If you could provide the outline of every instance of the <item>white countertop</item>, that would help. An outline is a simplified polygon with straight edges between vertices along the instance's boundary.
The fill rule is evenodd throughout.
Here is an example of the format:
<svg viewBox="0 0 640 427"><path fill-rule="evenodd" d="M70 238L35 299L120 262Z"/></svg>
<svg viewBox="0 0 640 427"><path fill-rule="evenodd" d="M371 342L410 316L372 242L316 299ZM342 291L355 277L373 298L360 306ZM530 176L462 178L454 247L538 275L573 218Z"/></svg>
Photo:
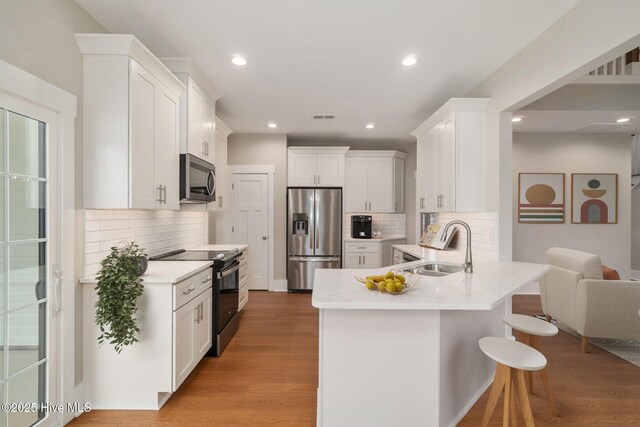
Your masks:
<svg viewBox="0 0 640 427"><path fill-rule="evenodd" d="M149 261L147 270L142 277L144 284L158 283L167 284L172 284L177 283L209 267L213 264L211 261ZM96 275L81 278L79 283L88 284L93 284L97 283Z"/></svg>
<svg viewBox="0 0 640 427"><path fill-rule="evenodd" d="M355 238L348 236L344 237L344 242L381 242L397 240L405 240L407 237L400 235L384 235L386 236L374 237L369 239Z"/></svg>
<svg viewBox="0 0 640 427"><path fill-rule="evenodd" d="M474 272L470 274L460 272L441 277L419 276L419 282L407 292L395 295L367 289L364 285L356 280L355 276L362 277L386 273L390 267L369 270L327 269L316 269L313 288L312 306L322 309L379 309L402 310L490 310L525 285L539 278L550 269L549 265L517 262L502 262L483 260L478 260L473 264ZM450 262L454 261L461 265L464 259L459 252L435 251L427 250L438 254L428 254L433 260ZM402 270L412 268L424 263L424 260L392 266L393 270Z"/></svg>
<svg viewBox="0 0 640 427"><path fill-rule="evenodd" d="M393 245L393 248L425 260L436 260L456 262L464 262L464 251L462 251L462 259L459 251L441 250L423 247L416 245Z"/></svg>
<svg viewBox="0 0 640 427"><path fill-rule="evenodd" d="M210 245L199 246L201 247L191 248L187 250L194 251L227 251L237 249L241 251L249 247L249 244L208 244Z"/></svg>

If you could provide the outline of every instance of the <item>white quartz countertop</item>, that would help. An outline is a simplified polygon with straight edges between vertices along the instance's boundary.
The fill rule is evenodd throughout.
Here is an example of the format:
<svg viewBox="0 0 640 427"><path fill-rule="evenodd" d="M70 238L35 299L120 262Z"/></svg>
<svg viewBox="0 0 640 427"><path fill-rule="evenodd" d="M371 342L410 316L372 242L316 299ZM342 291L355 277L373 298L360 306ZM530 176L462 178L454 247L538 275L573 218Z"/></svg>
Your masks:
<svg viewBox="0 0 640 427"><path fill-rule="evenodd" d="M381 242L397 240L403 240L407 238L402 235L385 235L378 237L373 237L369 239L355 238L348 236L344 238L344 242Z"/></svg>
<svg viewBox="0 0 640 427"><path fill-rule="evenodd" d="M199 246L201 247L191 248L187 250L194 251L228 251L236 249L242 251L250 246L247 244L208 244L210 245Z"/></svg>
<svg viewBox="0 0 640 427"><path fill-rule="evenodd" d="M502 262L483 260L478 260L473 264L474 272L470 274L460 272L441 277L419 276L419 281L413 288L402 294L389 294L367 289L364 285L356 280L355 276L362 277L387 273L391 267L368 270L330 269L319 269L315 271L312 299L312 306L322 309L379 309L402 310L490 310L525 285L538 279L550 269L549 265L517 262ZM430 251L429 256L435 261L455 262L461 265L465 255L458 252L450 253L446 251ZM402 270L414 268L426 261L415 261L392 266L393 270Z"/></svg>
<svg viewBox="0 0 640 427"><path fill-rule="evenodd" d="M463 261L464 251L441 250L428 248L417 245L393 245L393 248L409 254L421 259L430 260L434 260L438 259L443 260L443 256L446 261L452 260L453 261ZM460 254L460 253L462 253L462 259Z"/></svg>
<svg viewBox="0 0 640 427"><path fill-rule="evenodd" d="M173 284L181 281L210 267L213 263L210 261L149 261L147 270L142 277L144 284L160 283L165 284ZM93 284L97 283L96 275L81 278L79 283L88 284Z"/></svg>

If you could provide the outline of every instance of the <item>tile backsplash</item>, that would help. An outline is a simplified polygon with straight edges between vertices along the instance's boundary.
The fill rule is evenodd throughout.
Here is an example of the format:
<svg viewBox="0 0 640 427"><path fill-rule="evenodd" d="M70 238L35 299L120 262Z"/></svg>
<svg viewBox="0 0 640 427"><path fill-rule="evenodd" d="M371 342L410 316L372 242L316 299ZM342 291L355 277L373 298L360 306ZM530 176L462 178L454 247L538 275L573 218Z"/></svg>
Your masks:
<svg viewBox="0 0 640 427"><path fill-rule="evenodd" d="M406 236L406 218L404 213L400 214L383 214L361 213L363 214L355 213L345 214L344 225L344 236L346 237L351 236L351 215L368 215L372 216L372 231L380 231L383 236L397 235Z"/></svg>
<svg viewBox="0 0 640 427"><path fill-rule="evenodd" d="M178 249L185 249L192 248L206 244L206 228L207 214L203 212L188 211L150 210L84 210L84 274L89 275L97 273L99 269L99 263L108 253L111 247L126 242L134 241L147 251L148 255L152 256Z"/></svg>
<svg viewBox="0 0 640 427"><path fill-rule="evenodd" d="M498 260L499 253L498 216L498 212L475 212L473 213L441 213L437 214L437 222L444 226L450 221L455 220L461 220L467 223L470 227L472 231L472 253L474 257L479 257L494 260ZM466 248L466 230L462 227L458 227L458 231L449 249L465 252Z"/></svg>

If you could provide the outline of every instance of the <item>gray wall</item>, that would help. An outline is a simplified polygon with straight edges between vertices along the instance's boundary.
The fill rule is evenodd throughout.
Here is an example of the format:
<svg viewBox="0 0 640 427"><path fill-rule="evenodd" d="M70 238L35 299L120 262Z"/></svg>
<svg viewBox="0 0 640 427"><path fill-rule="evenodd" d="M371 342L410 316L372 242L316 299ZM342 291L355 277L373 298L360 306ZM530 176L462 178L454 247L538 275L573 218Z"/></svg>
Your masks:
<svg viewBox="0 0 640 427"><path fill-rule="evenodd" d="M0 5L0 26L2 34L0 38L0 58L77 96L78 105L75 132L75 175L82 178L82 103L83 75L82 58L73 33L84 32L102 33L107 31L72 0L1 0ZM76 285L75 293L76 327L76 384L82 380L82 296L80 286ZM81 211L77 211L75 256L76 280L82 275L84 245L83 240L83 224ZM82 179L75 179L76 206L81 210L83 188Z"/></svg>
<svg viewBox="0 0 640 427"><path fill-rule="evenodd" d="M416 142L385 141L365 140L348 140L328 141L325 139L308 139L298 140L294 138L289 138L288 146L349 146L351 150L394 150L403 152L409 154L405 160L405 202L406 230L407 244L416 244L416 209L415 205L416 199L415 194L416 148Z"/></svg>
<svg viewBox="0 0 640 427"><path fill-rule="evenodd" d="M286 280L286 190L287 168L287 136L283 134L252 134L232 133L228 139L228 165L274 165L275 169L274 190L275 194L274 201L274 252L274 279Z"/></svg>
<svg viewBox="0 0 640 427"><path fill-rule="evenodd" d="M518 173L532 172L565 173L565 223L549 225L539 224L519 224L517 220L517 206L513 210L513 257L515 261L545 262L544 254L547 249L554 246L565 247L597 254L601 257L603 263L618 270L623 278L629 278L631 261L631 183L631 139L629 135L611 134L558 134L536 133L515 133L513 139L513 201L517 202ZM618 173L618 224L571 224L571 173Z"/></svg>
<svg viewBox="0 0 640 427"><path fill-rule="evenodd" d="M631 207L632 218L631 223L631 263L631 270L640 271L640 186L638 186L630 193L632 194L631 201L632 206ZM638 280L640 277L633 276Z"/></svg>

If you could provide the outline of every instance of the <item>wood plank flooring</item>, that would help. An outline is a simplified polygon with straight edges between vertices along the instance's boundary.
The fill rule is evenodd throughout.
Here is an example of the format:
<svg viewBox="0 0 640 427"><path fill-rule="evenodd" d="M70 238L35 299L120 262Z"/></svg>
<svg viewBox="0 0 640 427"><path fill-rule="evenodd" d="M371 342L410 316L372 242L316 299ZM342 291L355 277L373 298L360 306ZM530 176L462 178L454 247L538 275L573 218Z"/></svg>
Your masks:
<svg viewBox="0 0 640 427"><path fill-rule="evenodd" d="M315 426L318 344L318 311L310 305L310 294L289 294L252 291L237 333L221 358L205 358L160 411L92 411L76 419L69 425L122 426ZM590 354L582 354L579 340L561 331L559 336L541 339L541 344L549 362L549 375L560 417L551 416L538 377L534 381L534 390L537 395L530 398L537 426L640 426L640 369L592 345ZM516 296L514 300L514 313L533 314L542 312L538 296ZM460 426L480 426L487 397L487 391L461 422ZM502 412L496 410L490 426L502 425ZM521 415L518 424L524 425Z"/></svg>

